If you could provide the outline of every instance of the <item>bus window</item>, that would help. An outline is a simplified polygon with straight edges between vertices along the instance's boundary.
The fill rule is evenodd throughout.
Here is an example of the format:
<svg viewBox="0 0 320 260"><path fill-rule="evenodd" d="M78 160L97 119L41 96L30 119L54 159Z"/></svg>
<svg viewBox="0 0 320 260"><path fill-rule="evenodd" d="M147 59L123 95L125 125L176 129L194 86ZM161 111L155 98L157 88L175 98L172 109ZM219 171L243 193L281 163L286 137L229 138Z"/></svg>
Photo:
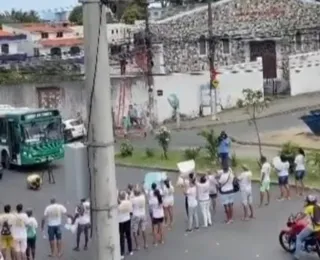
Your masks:
<svg viewBox="0 0 320 260"><path fill-rule="evenodd" d="M6 144L5 143L7 142L8 134L7 123L6 119L2 118L0 120L0 143Z"/></svg>

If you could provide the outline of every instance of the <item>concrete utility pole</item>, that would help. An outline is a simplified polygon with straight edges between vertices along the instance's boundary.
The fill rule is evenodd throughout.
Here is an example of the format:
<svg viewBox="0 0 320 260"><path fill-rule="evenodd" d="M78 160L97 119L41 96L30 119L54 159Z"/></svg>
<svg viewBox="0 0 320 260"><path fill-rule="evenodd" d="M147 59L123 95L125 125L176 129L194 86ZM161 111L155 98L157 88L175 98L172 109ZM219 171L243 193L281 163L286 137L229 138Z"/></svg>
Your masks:
<svg viewBox="0 0 320 260"><path fill-rule="evenodd" d="M214 79L212 77L213 73L215 70L214 64L215 60L215 39L213 35L213 16L212 11L211 0L208 0L208 26L209 46L209 55L210 75L210 85L209 83L210 89L210 108L212 119L213 120L217 120L217 91L215 87L214 90L214 102L212 98L213 84L212 84Z"/></svg>
<svg viewBox="0 0 320 260"><path fill-rule="evenodd" d="M119 236L117 214L117 197L115 173L113 127L111 115L111 88L110 79L109 56L106 28L106 7L98 0L82 0L83 6L85 53L85 82L88 93L88 147L88 158L90 167L91 181L91 197L93 248L93 260L120 260L119 240Z"/></svg>
<svg viewBox="0 0 320 260"><path fill-rule="evenodd" d="M155 126L154 101L154 81L152 72L153 64L152 42L152 39L150 31L149 22L148 0L145 0L145 46L147 54L147 81L149 97L148 108L149 115L151 123L153 127Z"/></svg>

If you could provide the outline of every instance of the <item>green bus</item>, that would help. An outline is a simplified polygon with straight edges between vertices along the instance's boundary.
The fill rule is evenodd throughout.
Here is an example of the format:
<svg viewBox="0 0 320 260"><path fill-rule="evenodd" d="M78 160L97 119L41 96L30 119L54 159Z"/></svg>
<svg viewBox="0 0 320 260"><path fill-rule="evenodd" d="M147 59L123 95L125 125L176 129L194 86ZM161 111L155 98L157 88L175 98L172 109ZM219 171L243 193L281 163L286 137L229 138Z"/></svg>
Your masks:
<svg viewBox="0 0 320 260"><path fill-rule="evenodd" d="M16 165L20 166L47 163L64 157L64 139L62 125L62 119L59 110L55 109L15 108L7 105L0 105L0 141L1 163L4 168L10 168L11 165Z"/></svg>

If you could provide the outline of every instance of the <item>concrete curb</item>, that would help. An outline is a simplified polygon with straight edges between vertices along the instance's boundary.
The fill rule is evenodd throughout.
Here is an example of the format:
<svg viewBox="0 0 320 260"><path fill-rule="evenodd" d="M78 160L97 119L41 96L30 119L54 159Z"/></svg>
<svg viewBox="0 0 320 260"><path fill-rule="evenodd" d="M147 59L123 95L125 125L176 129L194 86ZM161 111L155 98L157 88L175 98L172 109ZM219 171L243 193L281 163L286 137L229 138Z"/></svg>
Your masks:
<svg viewBox="0 0 320 260"><path fill-rule="evenodd" d="M172 130L179 131L186 130L199 129L209 127L220 126L237 123L248 121L248 118L245 119L233 120L231 120L222 122L216 121L209 121L208 119L208 123L203 125L184 126L179 128L178 128L174 126L169 128ZM260 119L272 117L297 112L319 108L320 108L320 105L313 105L311 106L301 107L289 110L272 113L257 117L257 119Z"/></svg>
<svg viewBox="0 0 320 260"><path fill-rule="evenodd" d="M233 142L239 145L257 146L260 144L258 142L246 141L240 141L233 137L231 137L232 142ZM268 147L277 148L281 148L282 146L282 144L265 143L261 143L262 147ZM309 151L320 151L320 149L309 147L299 146L303 149Z"/></svg>
<svg viewBox="0 0 320 260"><path fill-rule="evenodd" d="M154 166L156 167L148 166L141 166L128 163L116 163L116 167L131 168L145 170L153 170L170 172L174 173L178 173L178 171L174 169L167 167L162 167ZM308 190L318 192L320 192L320 188L305 186L305 189ZM260 180L256 178L255 178L251 180L255 183L261 182L260 181ZM277 186L279 184L275 181L271 181L271 185ZM289 185L292 189L294 186L294 185L291 181L289 184ZM197 172L201 174L205 174L207 172L202 171Z"/></svg>

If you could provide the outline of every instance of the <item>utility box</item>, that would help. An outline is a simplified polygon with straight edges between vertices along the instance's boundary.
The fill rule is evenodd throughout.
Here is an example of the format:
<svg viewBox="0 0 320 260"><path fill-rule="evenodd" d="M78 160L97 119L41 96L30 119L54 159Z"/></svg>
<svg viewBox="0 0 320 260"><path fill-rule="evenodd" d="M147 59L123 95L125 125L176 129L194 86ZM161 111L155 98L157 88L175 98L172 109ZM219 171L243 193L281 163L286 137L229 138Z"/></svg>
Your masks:
<svg viewBox="0 0 320 260"><path fill-rule="evenodd" d="M66 191L67 197L69 201L79 201L83 198L90 198L90 176L88 167L87 146L80 142L74 142L76 143L66 144L65 147L64 163L65 179Z"/></svg>

